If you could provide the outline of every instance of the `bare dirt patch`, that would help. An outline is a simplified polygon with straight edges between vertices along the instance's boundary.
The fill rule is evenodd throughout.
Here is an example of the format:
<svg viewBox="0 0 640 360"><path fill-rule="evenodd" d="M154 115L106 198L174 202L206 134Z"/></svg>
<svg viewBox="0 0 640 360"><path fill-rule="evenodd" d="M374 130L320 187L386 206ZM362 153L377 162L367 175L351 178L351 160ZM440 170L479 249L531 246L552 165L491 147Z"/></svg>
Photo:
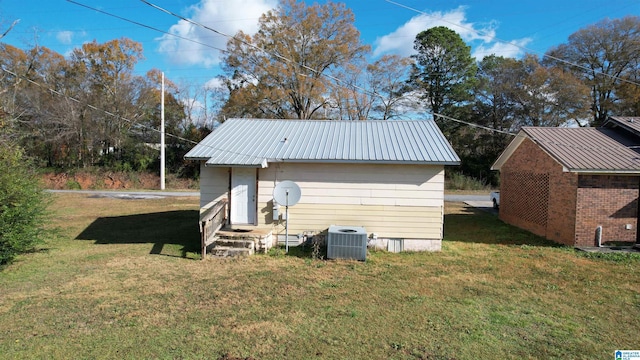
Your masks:
<svg viewBox="0 0 640 360"><path fill-rule="evenodd" d="M113 190L136 189L160 189L160 180L159 175L148 173L120 172L104 171L79 171L72 173L63 172L61 173L51 172L45 173L41 176L44 187L48 189L61 190ZM166 187L174 189L193 189L197 188L197 181L189 179L182 179L175 176L167 176L166 183Z"/></svg>

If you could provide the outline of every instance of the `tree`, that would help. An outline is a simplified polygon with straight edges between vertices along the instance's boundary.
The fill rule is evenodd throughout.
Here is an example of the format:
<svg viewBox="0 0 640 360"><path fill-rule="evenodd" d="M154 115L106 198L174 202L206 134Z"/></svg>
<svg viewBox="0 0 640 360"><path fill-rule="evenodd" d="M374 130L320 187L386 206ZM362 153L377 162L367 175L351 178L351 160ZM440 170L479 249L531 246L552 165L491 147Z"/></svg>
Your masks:
<svg viewBox="0 0 640 360"><path fill-rule="evenodd" d="M616 91L616 94L619 100L618 109L615 115L626 116L640 116L640 86L636 84L640 84L640 71L635 71L629 73L624 79L629 81L620 83ZM640 69L640 58L631 60L636 63L631 66L637 69Z"/></svg>
<svg viewBox="0 0 640 360"><path fill-rule="evenodd" d="M445 27L439 26L420 32L414 42L414 48L418 53L411 56L415 60L410 80L414 87L423 91L423 98L427 101L429 109L434 113L451 116L455 116L456 108L468 103L471 99L471 91L476 71L476 64L470 53L470 46L466 45L460 36L452 30ZM438 123L441 127L445 125L442 121Z"/></svg>
<svg viewBox="0 0 640 360"><path fill-rule="evenodd" d="M478 64L477 80L473 90L474 102L471 108L470 118L472 122L498 131L491 131L466 127L457 132L453 143L462 161L462 172L471 176L485 178L494 183L498 180L489 174L489 168L513 137L502 132L517 133L522 126L560 126L578 122L587 115L589 100L589 89L577 78L559 68L542 66L536 56L527 54L521 59L506 58L493 55L485 57Z"/></svg>
<svg viewBox="0 0 640 360"><path fill-rule="evenodd" d="M330 2L308 6L303 2L292 0L282 0L277 8L264 14L259 21L259 30L253 37L240 32L227 43L227 54L223 60L223 67L227 75L226 82L230 94L222 112L224 116L235 117L242 116L311 119L327 104L327 88L324 76L360 57L368 51L368 47L360 43L358 30L353 26L354 18L352 12L346 8L344 4Z"/></svg>
<svg viewBox="0 0 640 360"><path fill-rule="evenodd" d="M395 55L384 55L373 63L367 66L371 91L377 95L374 99L374 104L373 109L379 119L386 120L392 119L400 117L403 110L409 109L413 110L413 105L408 97L410 93L410 88L407 83L408 77L412 63L411 59Z"/></svg>
<svg viewBox="0 0 640 360"><path fill-rule="evenodd" d="M79 85L77 96L86 102L100 109L109 111L112 115L99 111L81 113L82 118L78 119L81 127L80 136L80 141L89 152L90 158L85 157L81 159L83 166L93 163L98 155L111 154L122 148L134 123L125 120L134 120L139 109L135 106L137 91L132 73L136 63L143 58L141 44L126 38L122 38L101 44L94 41L74 50L71 56L71 67L68 73L78 76L75 85Z"/></svg>
<svg viewBox="0 0 640 360"><path fill-rule="evenodd" d="M0 266L10 263L19 254L31 250L34 246L43 241L44 229L46 216L47 196L39 186L38 179L30 169L29 164L20 148L5 142L0 142L0 197Z"/></svg>
<svg viewBox="0 0 640 360"><path fill-rule="evenodd" d="M370 87L366 61L363 58L358 61L348 64L341 69L335 72L334 76L338 77L342 81L330 84L330 105L334 114L333 118L345 120L367 120L377 97ZM327 114L326 108L330 106L325 103L325 114Z"/></svg>
<svg viewBox="0 0 640 360"><path fill-rule="evenodd" d="M558 67L543 67L536 56L528 54L521 60L517 62L515 77L511 83L513 100L516 106L516 115L517 119L515 131L522 126L559 126L568 124L572 122L580 124L580 120L588 116L589 98L589 89L578 78Z"/></svg>
<svg viewBox="0 0 640 360"><path fill-rule="evenodd" d="M142 45L127 39L120 39L102 43L92 42L74 50L68 59L46 48L37 46L26 52L6 44L0 44L0 66L11 71L0 75L0 108L5 115L0 124L1 128L12 128L10 140L23 146L27 154L42 159L47 166L66 167L104 165L117 169L144 170L158 164L156 151L144 143L158 143L159 133L146 131L144 127L159 128L160 108L160 71L152 70L144 76L135 76L133 72L134 66L142 57ZM179 135L194 132L185 121L184 105L178 98L178 87L167 79L167 90L165 115L167 132ZM185 144L173 138L168 138L169 154L176 154L168 164L169 169L181 168L183 162L179 154L184 151Z"/></svg>
<svg viewBox="0 0 640 360"><path fill-rule="evenodd" d="M18 80L3 70L0 74L0 81L5 85L9 81L13 80L15 85L10 92L11 87L2 86L0 92L0 170L0 224L0 267L9 263L19 254L31 250L34 246L43 241L44 228L46 215L47 198L39 185L38 178L32 173L29 162L23 154L22 149L16 145L16 133L18 129L15 116L11 116L7 110L13 111L18 95L15 89L19 87ZM0 66L7 66L9 60L17 67L20 61L28 59L26 54L18 49L4 44L0 44L6 57L0 59ZM6 35L16 23L0 35L0 39Z"/></svg>
<svg viewBox="0 0 640 360"><path fill-rule="evenodd" d="M620 87L626 87L624 79L637 79L640 69L638 60L640 56L640 17L634 16L628 16L621 19L606 19L582 29L576 32L570 36L567 43L559 45L547 52L547 61L575 74L590 87L592 120L591 125L596 126L601 124L609 115L624 112L620 105L620 96L627 93Z"/></svg>

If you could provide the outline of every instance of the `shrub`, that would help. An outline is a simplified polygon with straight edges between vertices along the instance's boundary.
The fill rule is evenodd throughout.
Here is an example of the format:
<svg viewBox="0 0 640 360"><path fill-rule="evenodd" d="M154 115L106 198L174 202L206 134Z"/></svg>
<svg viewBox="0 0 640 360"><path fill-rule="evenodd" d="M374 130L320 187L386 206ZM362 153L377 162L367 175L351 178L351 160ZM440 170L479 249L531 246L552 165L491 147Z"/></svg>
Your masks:
<svg viewBox="0 0 640 360"><path fill-rule="evenodd" d="M9 263L19 254L33 249L37 244L42 242L43 237L44 223L46 219L47 195L41 188L37 177L31 169L22 152L18 147L0 143L0 194L0 266Z"/></svg>
<svg viewBox="0 0 640 360"><path fill-rule="evenodd" d="M66 189L73 190L81 190L82 188L79 182L73 179L71 179L66 182Z"/></svg>
<svg viewBox="0 0 640 360"><path fill-rule="evenodd" d="M446 173L447 177L445 183L446 189L451 190L489 190L490 187L483 181L465 175L459 172L453 171Z"/></svg>

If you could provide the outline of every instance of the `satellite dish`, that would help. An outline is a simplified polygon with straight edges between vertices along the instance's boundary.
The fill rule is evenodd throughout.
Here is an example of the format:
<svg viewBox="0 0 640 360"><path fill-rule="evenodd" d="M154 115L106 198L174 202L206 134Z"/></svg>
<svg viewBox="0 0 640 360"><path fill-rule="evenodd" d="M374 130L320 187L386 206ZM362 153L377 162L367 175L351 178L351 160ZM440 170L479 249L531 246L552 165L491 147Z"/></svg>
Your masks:
<svg viewBox="0 0 640 360"><path fill-rule="evenodd" d="M277 203L286 207L285 217L286 221L285 230L285 237L286 251L288 254L289 246L289 232L288 228L289 222L288 207L297 204L301 196L301 192L299 186L294 182L286 180L279 183L275 186L273 193L273 198Z"/></svg>
<svg viewBox="0 0 640 360"><path fill-rule="evenodd" d="M297 204L300 199L301 195L301 191L299 186L295 182L286 180L279 183L275 186L273 193L273 197L276 202L281 205L287 206L292 206Z"/></svg>

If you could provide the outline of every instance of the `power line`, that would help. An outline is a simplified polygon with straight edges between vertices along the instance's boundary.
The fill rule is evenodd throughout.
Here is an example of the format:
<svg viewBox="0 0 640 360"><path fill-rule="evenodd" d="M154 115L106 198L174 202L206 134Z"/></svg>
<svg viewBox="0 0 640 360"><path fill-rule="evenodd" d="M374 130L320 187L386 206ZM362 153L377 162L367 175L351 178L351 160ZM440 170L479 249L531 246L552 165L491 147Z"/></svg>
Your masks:
<svg viewBox="0 0 640 360"><path fill-rule="evenodd" d="M207 47L223 52L227 52L226 50L204 43L185 37L156 28L139 22L116 15L84 4L77 2L73 0L66 0L69 2L82 7L113 17L121 20L127 22L158 32L178 38L184 40L188 41Z"/></svg>
<svg viewBox="0 0 640 360"><path fill-rule="evenodd" d="M539 143L546 143L557 146L561 146L577 150L587 150L591 151L598 150L606 151L618 149L634 149L639 146L629 146L593 147L589 147L539 139L525 134L518 133L516 134L464 121L438 113L433 113L433 115L448 120L464 124L469 126L503 134L526 139L528 138ZM1 70L17 78L23 79L29 83L51 92L51 93L68 99L76 103L120 120L130 123L133 127L145 129L161 134L161 130L142 124L137 123L127 118L88 103L32 80L27 77L6 69L0 66ZM203 144L165 131L165 135L194 145L198 145L214 150L223 152L229 154L238 155L256 159L263 160L263 157L240 152L236 152L206 144Z"/></svg>
<svg viewBox="0 0 640 360"><path fill-rule="evenodd" d="M206 29L215 33L241 42L246 45L272 56L285 62L294 64L313 72L321 76L324 76L336 82L353 88L371 96L381 97L383 96L354 84L347 84L342 80L333 76L321 72L306 65L297 63L293 60L276 53L270 52L235 36L229 35L205 25L204 25L160 7L146 0L139 0L142 2L156 9L188 22L196 26ZM448 120L464 124L470 126L496 132L514 136L516 135L502 130L494 129L484 126L468 122L444 115L439 113L431 112L432 115Z"/></svg>
<svg viewBox="0 0 640 360"><path fill-rule="evenodd" d="M376 97L382 97L381 95L353 84L349 84L342 80L334 76L328 74L301 63L298 63L291 59L274 52L271 52L245 40L236 36L230 35L195 21L170 11L145 0L139 0L153 8L187 22L193 25L213 32L217 34L240 42L245 45L271 56L284 62L296 65L303 69L307 70L319 76L323 76L347 87L352 87L358 89L366 94ZM306 74L296 73L298 75L303 76L307 76Z"/></svg>
<svg viewBox="0 0 640 360"><path fill-rule="evenodd" d="M142 2L162 12L178 18L191 24L213 32L219 35L242 42L242 43L266 54L274 57L284 62L295 64L320 76L324 76L336 82L346 86L351 87L361 92L371 96L382 98L382 95L359 86L355 84L348 84L338 78L319 71L306 65L297 63L293 60L276 53L270 52L235 36L230 35L172 12L156 5L145 0L139 0ZM229 51L221 49L184 37L155 28L105 11L97 9L81 3L71 0L66 1L127 22L129 22L159 32L182 39L200 44L220 51L225 53ZM505 131L484 126L461 120L441 114L432 112L431 114L438 117L463 124L473 127L495 132L507 134L513 136L517 135Z"/></svg>
<svg viewBox="0 0 640 360"><path fill-rule="evenodd" d="M103 113L118 120L121 120L131 124L134 127L149 130L161 134L161 130L157 129L153 127L138 123L132 120L104 109L98 107L87 102L82 101L75 97L65 94L46 85L41 84L23 75L18 74L1 66L0 65L0 70L13 76L24 80L31 84L48 91L53 94L66 98L82 106L85 106L95 111ZM204 146L214 150L220 151L231 154L245 156L257 159L262 159L262 157L230 151L212 146L203 144L200 146ZM165 132L165 135L194 145L198 145L198 142L188 139L184 137L167 132Z"/></svg>
<svg viewBox="0 0 640 360"><path fill-rule="evenodd" d="M147 129L160 134L160 130L138 123L126 118L77 99L61 92L38 83L32 80L0 67L0 69L12 75L23 79L28 82L45 89L54 94L65 97L79 104L96 111L102 112L107 115L130 123L135 127ZM296 64L319 75L327 77L339 83L343 83L343 81L335 77L323 73L317 70L302 64L297 64L292 60L277 54L271 53L252 44L232 36L225 34L214 29L185 18L170 12L144 0L140 0L144 3L157 9L184 20L194 25L199 26L226 37L236 39L249 46L286 62ZM72 0L66 0L69 2L143 27L202 45L224 52L227 51L197 41L174 34L128 19L97 9L85 5ZM437 113L430 113L435 117L439 117L443 119L460 123L468 126L517 137L523 136L516 134L461 120L452 117ZM227 150L209 145L200 145L227 153L261 159L261 157ZM382 96L378 94L353 84L346 85L362 92L376 96ZM192 140L176 135L167 132L166 135L195 145L199 143ZM583 147L567 144L555 143L549 142L555 145L588 150L598 149L603 150L608 149L592 148ZM581 66L559 59L556 60L580 67ZM388 0L386 1L404 7L406 7ZM497 41L505 42L494 37L491 37ZM524 49L528 49L527 48L519 46ZM539 142L545 141L535 140Z"/></svg>
<svg viewBox="0 0 640 360"><path fill-rule="evenodd" d="M146 0L139 0L151 7L170 15L176 17L193 25L207 30L228 38L236 40L248 46L273 57L281 61L297 65L314 73L320 76L324 76L336 82L355 89L363 93L373 96L382 97L381 95L359 86L355 84L348 84L336 77L327 74L303 64L297 63L293 60L276 53L270 52L244 40L235 36L230 35L218 30L172 12ZM427 112L433 116L472 127L492 132L505 134L512 136L517 136L519 135L507 131L493 128L465 121L442 114L433 112ZM201 44L197 41L160 30L107 12L90 7L72 0L66 0L72 3L85 7L116 18L126 21L163 33L183 39ZM390 0L385 1L405 7ZM225 52L228 51L213 47L212 48ZM503 41L493 37L495 39L502 42ZM415 11L420 11L407 7ZM247 154L238 154L242 156ZM205 44L202 45L211 47ZM216 149L223 151L223 149Z"/></svg>
<svg viewBox="0 0 640 360"><path fill-rule="evenodd" d="M633 85L640 86L640 83L629 80L615 75L607 74L597 70L575 63L545 53L541 56L575 67L576 67L589 72L592 72L597 75L601 75L625 82ZM448 23L460 28L465 29L502 43L516 47L531 53L535 53L537 52L517 43L503 40L491 35L487 32L481 31L455 23L439 17L438 20ZM434 16L425 12L391 0L383 0L389 3L415 12L432 18L436 18Z"/></svg>

